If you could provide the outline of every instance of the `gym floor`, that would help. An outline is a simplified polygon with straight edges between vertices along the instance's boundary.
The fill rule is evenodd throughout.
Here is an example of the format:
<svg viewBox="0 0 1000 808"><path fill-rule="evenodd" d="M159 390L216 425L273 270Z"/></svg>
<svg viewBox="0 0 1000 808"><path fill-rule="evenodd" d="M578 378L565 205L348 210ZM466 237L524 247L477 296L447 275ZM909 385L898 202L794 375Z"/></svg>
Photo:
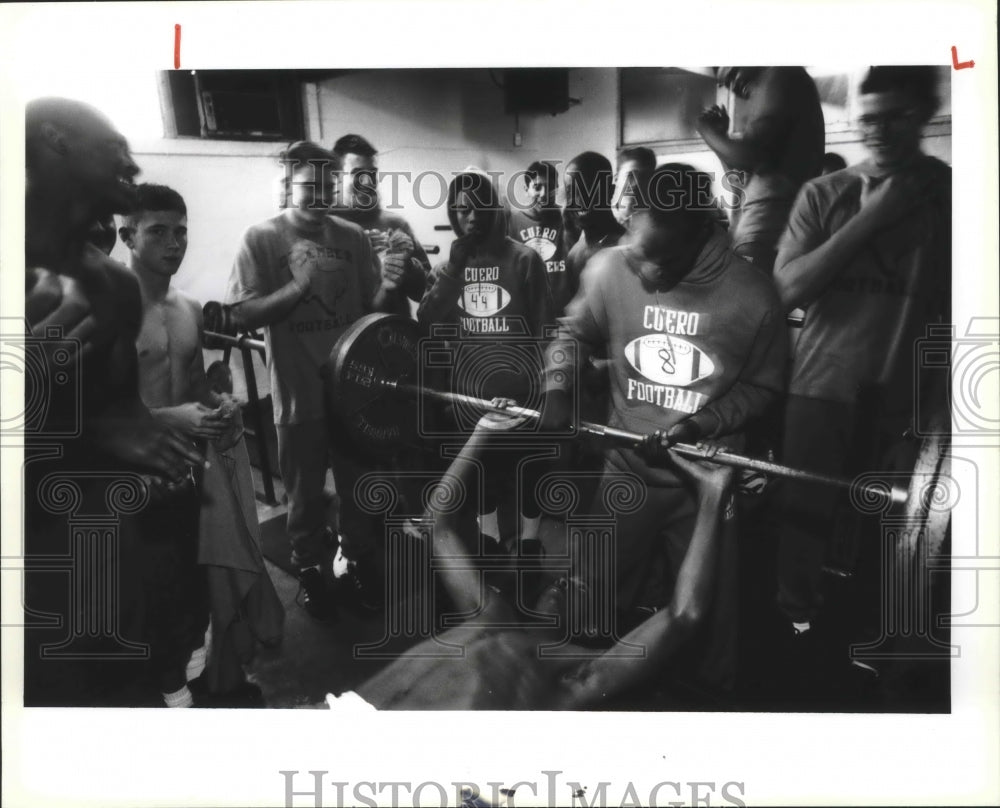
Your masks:
<svg viewBox="0 0 1000 808"><path fill-rule="evenodd" d="M738 675L735 693L719 693L680 679L654 684L616 700L607 709L623 710L811 712L948 712L950 708L949 662L943 659L895 669L882 668L878 673L850 664L849 645L864 637L873 637L871 616L861 605L878 599L855 575L828 574L826 618L803 637L792 637L773 608L773 551L763 530L754 530L750 519L741 541L741 576ZM268 559L266 568L286 610L284 640L278 648L261 648L248 669L249 678L261 688L268 708L325 708L325 695L355 689L413 642L395 637L381 649L378 659L356 652L359 647L379 643L384 635L382 615L360 616L344 609L335 624L327 625L311 619L300 605L298 580ZM284 536L285 507L257 504L262 529L279 538ZM281 503L283 491L280 480L275 480L276 498ZM258 469L253 469L257 491L262 488Z"/></svg>

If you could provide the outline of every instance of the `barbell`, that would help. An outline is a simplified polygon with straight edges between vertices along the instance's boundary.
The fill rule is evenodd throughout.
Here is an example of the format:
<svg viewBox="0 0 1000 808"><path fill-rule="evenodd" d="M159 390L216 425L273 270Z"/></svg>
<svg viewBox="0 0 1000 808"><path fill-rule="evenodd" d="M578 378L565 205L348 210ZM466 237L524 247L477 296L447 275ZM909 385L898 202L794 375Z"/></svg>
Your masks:
<svg viewBox="0 0 1000 808"><path fill-rule="evenodd" d="M424 340L418 323L398 315L368 314L347 327L334 346L323 372L326 378L327 410L337 416L343 434L364 454L386 457L397 453L401 446L419 443L419 415L409 402L427 399L487 413L493 412L539 420L540 411L517 405L505 406L494 401L420 384L420 371L426 364L421 356L442 345L440 340ZM913 510L912 498L929 496L914 490L913 479L897 480L896 484L869 474L852 479L795 468L767 460L722 450L710 458L711 462L785 478L838 487L852 492L855 501L886 507L904 505ZM646 435L586 421L578 423L579 431L627 448L635 448L646 440ZM917 468L938 469L942 450L939 441L923 446ZM672 446L672 450L687 457L706 458L704 449L680 442Z"/></svg>

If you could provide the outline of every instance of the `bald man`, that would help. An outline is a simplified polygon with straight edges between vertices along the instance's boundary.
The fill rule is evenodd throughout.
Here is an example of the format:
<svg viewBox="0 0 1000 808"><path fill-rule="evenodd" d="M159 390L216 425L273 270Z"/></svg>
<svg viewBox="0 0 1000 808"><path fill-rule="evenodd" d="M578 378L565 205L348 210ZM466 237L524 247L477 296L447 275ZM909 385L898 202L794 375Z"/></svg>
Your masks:
<svg viewBox="0 0 1000 808"><path fill-rule="evenodd" d="M113 213L129 211L135 200L133 179L139 172L125 139L98 110L74 100L50 98L30 102L26 110L26 285L25 314L30 337L47 361L48 379L37 389L35 377L27 377L26 401L44 395L49 406L44 427L26 436L25 503L25 541L28 555L66 554L69 526L64 516L54 516L38 496L40 482L52 472L69 477L82 492L81 508L91 511L104 500L106 481L127 470L145 475L152 496L167 497L186 488L204 460L191 441L154 418L139 398L135 341L141 321L140 295L134 276L88 241L91 225ZM28 628L25 633L25 704L76 705L122 701L122 678L133 684L137 674L117 656L122 643L104 636L93 638L95 649L106 655L90 662L41 659L41 644L59 642L58 632ZM117 523L121 552L116 561L120 608L114 617L122 623L141 618L134 523L125 515ZM64 625L70 624L69 584L64 576L26 574L26 607L59 615ZM119 625L122 636L141 639L141 625ZM44 456L54 447L60 452L56 460Z"/></svg>

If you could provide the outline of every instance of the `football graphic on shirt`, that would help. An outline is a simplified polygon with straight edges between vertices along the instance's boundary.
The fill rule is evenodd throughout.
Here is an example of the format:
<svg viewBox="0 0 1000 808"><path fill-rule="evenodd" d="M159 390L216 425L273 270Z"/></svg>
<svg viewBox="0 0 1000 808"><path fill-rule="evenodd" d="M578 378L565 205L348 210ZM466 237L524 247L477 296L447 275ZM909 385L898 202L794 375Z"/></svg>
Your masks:
<svg viewBox="0 0 1000 808"><path fill-rule="evenodd" d="M557 245L550 239L542 237L531 237L524 244L532 249L545 261L551 260L557 250Z"/></svg>
<svg viewBox="0 0 1000 808"><path fill-rule="evenodd" d="M480 282L467 284L459 301L459 305L468 314L478 317L490 317L502 311L510 302L510 294L502 287L496 284Z"/></svg>
<svg viewBox="0 0 1000 808"><path fill-rule="evenodd" d="M630 365L644 377L653 383L685 387L711 375L715 368L712 359L699 348L686 340L666 334L648 334L630 341L624 350L625 356Z"/></svg>

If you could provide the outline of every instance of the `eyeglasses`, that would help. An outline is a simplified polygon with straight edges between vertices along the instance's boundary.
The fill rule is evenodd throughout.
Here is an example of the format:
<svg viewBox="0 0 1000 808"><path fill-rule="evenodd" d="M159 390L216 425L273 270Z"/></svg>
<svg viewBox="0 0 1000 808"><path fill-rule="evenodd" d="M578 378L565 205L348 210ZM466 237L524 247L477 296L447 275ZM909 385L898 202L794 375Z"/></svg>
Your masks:
<svg viewBox="0 0 1000 808"><path fill-rule="evenodd" d="M917 117L917 110L910 108L874 115L865 114L858 117L857 122L859 128L868 131L879 129L889 129L905 127L911 124Z"/></svg>

